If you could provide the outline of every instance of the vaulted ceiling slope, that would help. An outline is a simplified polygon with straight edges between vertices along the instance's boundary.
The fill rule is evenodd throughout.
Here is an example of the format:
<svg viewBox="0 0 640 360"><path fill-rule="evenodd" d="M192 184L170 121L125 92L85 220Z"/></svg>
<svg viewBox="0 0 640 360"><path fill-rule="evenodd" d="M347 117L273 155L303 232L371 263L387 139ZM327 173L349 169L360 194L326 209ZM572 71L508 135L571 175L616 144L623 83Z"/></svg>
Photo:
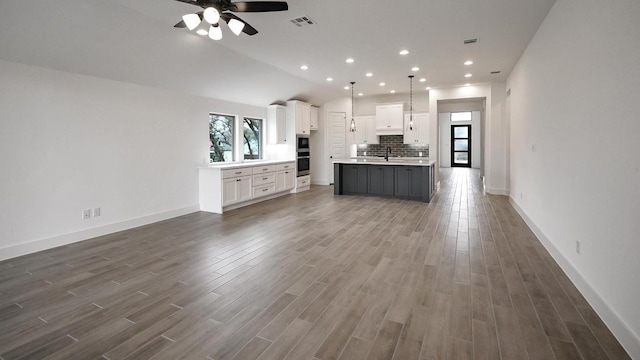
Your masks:
<svg viewBox="0 0 640 360"><path fill-rule="evenodd" d="M408 92L407 78L413 66L420 67L415 77L428 79L417 91L425 91L423 86L444 87L504 80L556 0L395 0L339 1L289 0L289 11L282 12L238 14L260 32L254 36L234 36L225 26L222 40L216 42L183 29L172 28L185 13L197 11L197 7L171 0L60 0L54 1L22 0L18 1L0 1L0 60L10 61L188 93L206 97L260 106L296 98L320 105L330 100L347 95L343 87L350 81L358 82L358 90L368 95L382 94L394 89L400 92ZM294 26L290 20L302 16L312 18L316 24L302 27ZM479 38L477 45L463 45L463 39ZM468 68L462 64L468 58L476 63ZM411 53L402 57L397 53L407 48ZM353 64L344 63L347 56L356 59ZM473 73L473 78L464 78L464 73ZM308 65L310 70L300 70L302 64ZM496 70L502 71L497 75L489 75Z"/></svg>

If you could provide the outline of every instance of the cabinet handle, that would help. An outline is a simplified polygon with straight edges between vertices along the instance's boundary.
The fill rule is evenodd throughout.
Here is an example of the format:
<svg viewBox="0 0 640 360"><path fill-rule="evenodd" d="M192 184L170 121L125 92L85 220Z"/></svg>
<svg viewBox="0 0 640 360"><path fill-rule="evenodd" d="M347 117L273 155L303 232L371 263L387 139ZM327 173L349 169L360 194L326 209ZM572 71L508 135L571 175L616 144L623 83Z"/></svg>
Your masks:
<svg viewBox="0 0 640 360"><path fill-rule="evenodd" d="M269 169L267 168L263 168L263 171L267 171Z"/></svg>
<svg viewBox="0 0 640 360"><path fill-rule="evenodd" d="M239 182L242 180L240 179L235 180L238 182Z"/></svg>
<svg viewBox="0 0 640 360"><path fill-rule="evenodd" d="M387 125L388 128L392 127L390 126L392 125Z"/></svg>
<svg viewBox="0 0 640 360"><path fill-rule="evenodd" d="M267 177L263 177L262 180L267 180L268 178Z"/></svg>
<svg viewBox="0 0 640 360"><path fill-rule="evenodd" d="M268 189L266 188L261 191L265 192L269 190Z"/></svg>
<svg viewBox="0 0 640 360"><path fill-rule="evenodd" d="M290 173L288 172L288 171L284 173L286 174Z"/></svg>
<svg viewBox="0 0 640 360"><path fill-rule="evenodd" d="M241 170L240 172L235 172L235 174L242 174Z"/></svg>

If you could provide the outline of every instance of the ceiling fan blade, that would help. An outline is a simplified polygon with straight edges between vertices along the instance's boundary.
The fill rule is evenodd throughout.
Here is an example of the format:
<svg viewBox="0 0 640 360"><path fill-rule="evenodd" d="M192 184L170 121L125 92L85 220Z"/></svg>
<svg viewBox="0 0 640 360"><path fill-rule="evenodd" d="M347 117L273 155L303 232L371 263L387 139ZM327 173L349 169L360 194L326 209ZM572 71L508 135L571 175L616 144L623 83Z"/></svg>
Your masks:
<svg viewBox="0 0 640 360"><path fill-rule="evenodd" d="M235 19L241 22L245 25L242 31L246 34L251 36L257 34L258 32L257 30L250 25L245 21L234 14L230 13L223 13L222 15L221 13L221 18L228 24L231 19Z"/></svg>
<svg viewBox="0 0 640 360"><path fill-rule="evenodd" d="M199 6L200 6L196 1L192 0L175 0L177 1L185 3L194 5Z"/></svg>
<svg viewBox="0 0 640 360"><path fill-rule="evenodd" d="M265 12L280 11L284 11L288 10L288 6L287 2L281 1L254 1L250 2L236 2L232 3L228 10L236 12Z"/></svg>

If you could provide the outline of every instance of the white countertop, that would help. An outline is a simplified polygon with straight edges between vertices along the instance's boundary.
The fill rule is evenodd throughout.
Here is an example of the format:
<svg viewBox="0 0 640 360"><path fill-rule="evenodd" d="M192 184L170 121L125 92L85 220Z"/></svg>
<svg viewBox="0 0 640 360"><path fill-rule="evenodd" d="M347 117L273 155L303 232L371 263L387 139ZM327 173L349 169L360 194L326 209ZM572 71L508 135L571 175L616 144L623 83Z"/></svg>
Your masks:
<svg viewBox="0 0 640 360"><path fill-rule="evenodd" d="M354 163L377 165L384 165L417 166L433 166L436 162L427 158L409 157L390 157L388 161L381 157L357 157L349 159L341 160L337 160L333 161L334 163L349 164L356 164Z"/></svg>
<svg viewBox="0 0 640 360"><path fill-rule="evenodd" d="M230 169L247 167L267 165L278 164L282 163L295 162L295 158L290 160L257 160L241 162L236 162L228 163L226 162L212 163L207 166L202 166L198 169Z"/></svg>

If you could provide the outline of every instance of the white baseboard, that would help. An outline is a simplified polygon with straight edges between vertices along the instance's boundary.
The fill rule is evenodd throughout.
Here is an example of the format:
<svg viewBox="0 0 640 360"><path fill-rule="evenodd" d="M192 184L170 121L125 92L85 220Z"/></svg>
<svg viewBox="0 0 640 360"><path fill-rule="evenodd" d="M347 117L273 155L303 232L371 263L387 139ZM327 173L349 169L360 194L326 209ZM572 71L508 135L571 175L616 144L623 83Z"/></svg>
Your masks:
<svg viewBox="0 0 640 360"><path fill-rule="evenodd" d="M567 259L557 248L542 231L529 217L513 198L509 196L509 201L514 208L523 219L543 245L581 293L633 359L640 359L640 336L634 333L621 317L615 312L589 284Z"/></svg>
<svg viewBox="0 0 640 360"><path fill-rule="evenodd" d="M509 190L507 189L493 188L485 187L485 192L495 195L500 195L509 196Z"/></svg>
<svg viewBox="0 0 640 360"><path fill-rule="evenodd" d="M70 233L32 241L25 243L7 246L0 249L0 261L41 251L64 245L81 241L149 224L200 211L197 204L191 206L136 218Z"/></svg>

